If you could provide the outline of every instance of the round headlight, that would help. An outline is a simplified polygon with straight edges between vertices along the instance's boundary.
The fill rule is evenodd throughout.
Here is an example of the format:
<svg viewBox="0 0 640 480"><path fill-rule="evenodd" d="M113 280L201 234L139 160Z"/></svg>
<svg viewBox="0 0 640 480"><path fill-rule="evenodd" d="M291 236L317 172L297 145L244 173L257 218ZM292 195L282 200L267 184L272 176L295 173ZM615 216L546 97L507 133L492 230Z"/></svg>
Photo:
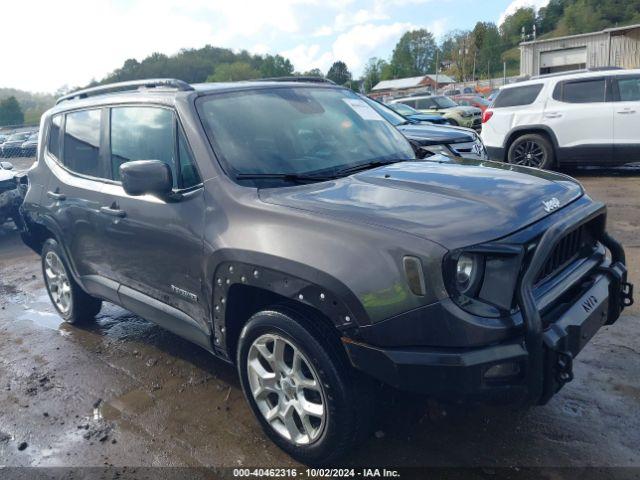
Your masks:
<svg viewBox="0 0 640 480"><path fill-rule="evenodd" d="M459 256L456 264L455 281L458 292L464 295L471 296L475 295L480 285L482 273L482 259L479 255L464 253Z"/></svg>

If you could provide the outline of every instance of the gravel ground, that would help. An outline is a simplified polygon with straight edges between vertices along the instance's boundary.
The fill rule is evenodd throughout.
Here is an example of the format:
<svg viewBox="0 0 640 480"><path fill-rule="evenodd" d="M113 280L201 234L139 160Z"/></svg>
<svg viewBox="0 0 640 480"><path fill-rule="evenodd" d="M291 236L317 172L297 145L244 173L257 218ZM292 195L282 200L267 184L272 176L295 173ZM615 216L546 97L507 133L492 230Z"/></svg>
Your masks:
<svg viewBox="0 0 640 480"><path fill-rule="evenodd" d="M229 467L240 466L297 466L262 434L244 400L234 369L184 340L114 305L105 304L94 325L78 327L61 324L44 290L38 257L24 246L11 223L0 227L0 466L116 466L129 468L147 466ZM455 407L439 405L418 397L390 392L373 436L345 461L346 465L484 467L489 476L498 467L598 467L598 478L614 477L620 472L602 467L640 467L640 311L636 304L615 325L603 328L575 361L575 378L547 405L525 411L492 407ZM590 195L609 205L609 230L625 244L632 282L640 285L640 168L585 170L569 173L579 177ZM549 478L574 478L575 471L559 469ZM24 168L27 160L17 160L16 169Z"/></svg>

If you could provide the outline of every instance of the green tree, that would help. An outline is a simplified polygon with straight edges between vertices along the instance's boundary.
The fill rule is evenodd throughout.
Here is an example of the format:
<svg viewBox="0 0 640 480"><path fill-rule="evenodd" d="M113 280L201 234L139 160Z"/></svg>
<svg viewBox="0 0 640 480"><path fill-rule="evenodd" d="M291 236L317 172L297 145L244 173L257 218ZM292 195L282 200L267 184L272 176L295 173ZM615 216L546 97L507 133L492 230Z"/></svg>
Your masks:
<svg viewBox="0 0 640 480"><path fill-rule="evenodd" d="M24 124L24 115L20 105L15 96L11 96L0 101L0 126L19 125Z"/></svg>
<svg viewBox="0 0 640 480"><path fill-rule="evenodd" d="M549 3L538 11L537 20L538 33L543 34L551 32L557 28L558 24L564 13L565 5L567 2L564 0L550 0Z"/></svg>
<svg viewBox="0 0 640 480"><path fill-rule="evenodd" d="M506 17L503 23L500 27L501 34L504 42L509 48L518 45L521 40L521 35L523 27L524 27L526 33L531 35L533 26L536 22L536 12L534 8L530 7L524 7L516 10L513 14Z"/></svg>
<svg viewBox="0 0 640 480"><path fill-rule="evenodd" d="M343 85L350 81L352 77L350 72L347 66L343 61L337 61L332 64L325 77L339 85Z"/></svg>
<svg viewBox="0 0 640 480"><path fill-rule="evenodd" d="M491 72L496 72L499 68L501 61L501 55L505 49L498 28L494 23L488 22L478 22L472 33L473 43L476 55L476 73L478 78L488 78L492 77Z"/></svg>
<svg viewBox="0 0 640 480"><path fill-rule="evenodd" d="M591 8L588 2L582 0L566 7L564 13L564 23L569 34L576 34L589 32L599 30L605 27L608 22L604 21L600 10L595 8Z"/></svg>
<svg viewBox="0 0 640 480"><path fill-rule="evenodd" d="M375 85L380 82L382 78L382 74L384 69L388 64L385 60L374 57L370 58L365 66L362 79L362 87L365 93L369 93Z"/></svg>
<svg viewBox="0 0 640 480"><path fill-rule="evenodd" d="M302 72L302 76L315 77L319 77L324 78L324 75L322 71L318 68L314 68L312 69L307 71L303 73Z"/></svg>
<svg viewBox="0 0 640 480"><path fill-rule="evenodd" d="M208 82L227 82L254 79L260 77L260 72L252 67L251 65L245 62L238 61L231 63L223 63L218 65L215 69L214 73L205 79Z"/></svg>
<svg viewBox="0 0 640 480"><path fill-rule="evenodd" d="M427 29L420 29L406 32L400 39L393 50L391 61L394 73L398 77L406 77L422 75L435 72L435 59L437 46L433 36Z"/></svg>
<svg viewBox="0 0 640 480"><path fill-rule="evenodd" d="M294 68L289 60L279 55L266 55L263 59L259 68L260 73L262 77L278 77L289 76L293 74Z"/></svg>

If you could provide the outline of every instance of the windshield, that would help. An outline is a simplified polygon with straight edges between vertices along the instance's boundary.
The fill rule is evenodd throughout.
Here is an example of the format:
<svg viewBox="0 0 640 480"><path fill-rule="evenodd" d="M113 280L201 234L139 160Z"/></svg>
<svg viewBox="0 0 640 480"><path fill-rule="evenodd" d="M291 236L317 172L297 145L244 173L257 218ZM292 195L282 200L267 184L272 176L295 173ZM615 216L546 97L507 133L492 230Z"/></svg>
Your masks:
<svg viewBox="0 0 640 480"><path fill-rule="evenodd" d="M401 103L395 103L397 104L393 104L387 105L398 113L402 115L413 115L421 113L409 106Z"/></svg>
<svg viewBox="0 0 640 480"><path fill-rule="evenodd" d="M197 108L210 141L223 161L234 174L294 174L298 175L321 174L330 175L346 168L371 162L414 159L414 153L408 141L373 108L350 90L332 88L277 87L208 95L198 100Z"/></svg>
<svg viewBox="0 0 640 480"><path fill-rule="evenodd" d="M441 96L437 97L432 97L433 101L437 104L439 108L449 108L458 106L459 105L449 98L445 96Z"/></svg>
<svg viewBox="0 0 640 480"><path fill-rule="evenodd" d="M406 124L408 123L406 119L388 107L376 101L365 96L362 96L363 99L386 120L395 126Z"/></svg>
<svg viewBox="0 0 640 480"><path fill-rule="evenodd" d="M10 136L8 140L12 141L19 140L23 140L27 138L28 134L21 133L17 133Z"/></svg>

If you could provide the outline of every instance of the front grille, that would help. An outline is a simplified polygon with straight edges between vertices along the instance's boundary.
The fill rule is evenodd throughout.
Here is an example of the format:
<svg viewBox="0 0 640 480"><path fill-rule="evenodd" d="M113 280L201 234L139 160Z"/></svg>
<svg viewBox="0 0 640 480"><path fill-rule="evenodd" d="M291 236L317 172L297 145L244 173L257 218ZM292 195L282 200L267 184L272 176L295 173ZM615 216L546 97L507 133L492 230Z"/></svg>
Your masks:
<svg viewBox="0 0 640 480"><path fill-rule="evenodd" d="M585 224L572 231L563 237L555 246L543 267L539 273L535 283L537 284L552 276L573 260L580 256L587 249L591 250L595 243L593 237L588 230L588 224Z"/></svg>

